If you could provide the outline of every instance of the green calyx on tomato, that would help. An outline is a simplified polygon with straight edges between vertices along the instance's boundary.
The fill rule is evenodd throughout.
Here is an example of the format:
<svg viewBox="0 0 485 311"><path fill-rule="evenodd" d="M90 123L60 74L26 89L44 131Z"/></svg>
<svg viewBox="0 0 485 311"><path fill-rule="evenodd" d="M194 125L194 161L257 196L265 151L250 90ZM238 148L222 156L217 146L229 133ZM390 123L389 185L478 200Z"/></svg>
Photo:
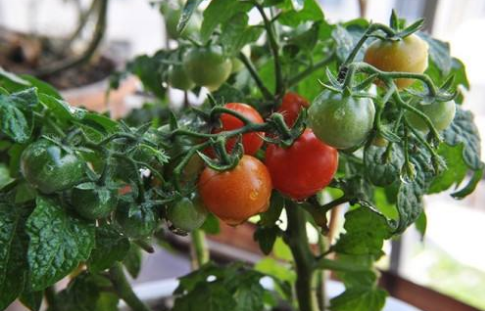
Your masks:
<svg viewBox="0 0 485 311"><path fill-rule="evenodd" d="M192 47L186 54L184 58L184 67L187 74L190 79L195 82L196 85L207 87L212 90L216 89L225 82L231 73L232 67L231 59L225 56L221 46L208 46L206 47Z"/></svg>
<svg viewBox="0 0 485 311"><path fill-rule="evenodd" d="M100 219L108 217L118 204L118 189L110 189L107 187L100 187L93 183L84 183L73 188L71 195L71 202L77 213L83 217L90 220Z"/></svg>
<svg viewBox="0 0 485 311"><path fill-rule="evenodd" d="M264 132L250 132L242 135L242 143L245 154L253 155L263 146L263 139L260 137L264 136ZM247 104L239 103L227 103L224 107L239 113L253 123L263 123L264 121L262 117L257 110ZM213 131L215 133L226 131L230 131L238 129L244 126L244 122L232 115L224 113L220 115L220 120L222 127L218 128ZM226 150L231 153L237 141L237 138L229 138L226 144ZM207 153L212 157L214 154L213 150L209 148Z"/></svg>
<svg viewBox="0 0 485 311"><path fill-rule="evenodd" d="M399 72L416 73L421 74L428 68L428 52L429 46L425 41L416 35L412 34L400 40L396 41L376 40L368 47L365 53L364 60L367 63L383 71L390 72ZM396 84L399 89L406 88L415 82L415 79L400 78L395 80Z"/></svg>
<svg viewBox="0 0 485 311"><path fill-rule="evenodd" d="M134 202L120 201L116 209L115 216L116 223L124 234L132 238L142 238L150 236L156 229L158 224L156 216L152 208L142 205L141 206Z"/></svg>
<svg viewBox="0 0 485 311"><path fill-rule="evenodd" d="M318 139L310 129L306 129L304 133L288 148L284 148L273 144L269 145L266 150L265 163L270 173L274 188L293 199L298 200L303 200L315 194L330 183L338 168L338 151L322 142Z"/></svg>
<svg viewBox="0 0 485 311"><path fill-rule="evenodd" d="M173 65L169 68L168 77L168 81L170 85L174 88L186 91L190 90L195 87L195 83L190 79L186 72L184 67L181 65Z"/></svg>
<svg viewBox="0 0 485 311"><path fill-rule="evenodd" d="M304 98L295 93L288 92L283 98L281 106L276 111L282 114L286 123L290 127L292 127L297 119L299 114L302 109L306 109L310 106L309 102Z"/></svg>
<svg viewBox="0 0 485 311"><path fill-rule="evenodd" d="M203 225L207 217L208 213L200 198L196 197L192 199L185 197L178 201L174 204L170 206L167 211L167 218L175 229L184 232L190 232L199 228Z"/></svg>
<svg viewBox="0 0 485 311"><path fill-rule="evenodd" d="M324 91L316 98L308 110L309 126L320 140L328 145L338 149L348 149L359 145L367 138L373 127L375 115L375 109L373 101L369 98L360 98L329 91Z"/></svg>
<svg viewBox="0 0 485 311"><path fill-rule="evenodd" d="M23 152L21 156L20 165L22 174L30 185L38 189L42 192L48 194L60 191L66 190L82 182L85 176L86 164L76 153L68 148L64 148L46 139L42 139L29 145Z"/></svg>
<svg viewBox="0 0 485 311"><path fill-rule="evenodd" d="M437 130L441 131L447 128L452 122L454 118L456 111L456 105L452 99L451 101L439 102L434 103L425 105L417 103L412 105L426 115ZM422 117L414 112L407 110L405 114L406 119L410 125L419 130L425 132L429 131L429 127Z"/></svg>

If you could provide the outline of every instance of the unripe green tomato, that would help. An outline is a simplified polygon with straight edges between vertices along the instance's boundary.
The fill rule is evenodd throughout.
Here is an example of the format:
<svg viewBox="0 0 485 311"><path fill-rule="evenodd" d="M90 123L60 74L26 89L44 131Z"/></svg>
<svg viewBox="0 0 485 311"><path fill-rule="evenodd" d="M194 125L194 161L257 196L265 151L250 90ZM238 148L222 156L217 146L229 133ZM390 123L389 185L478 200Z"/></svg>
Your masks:
<svg viewBox="0 0 485 311"><path fill-rule="evenodd" d="M364 61L383 71L390 72L399 72L416 73L421 74L428 68L428 52L429 46L425 41L416 35L412 34L399 41L384 41L379 39L373 42L367 49L364 57ZM401 78L395 80L396 84L399 89L406 88L416 81L413 79Z"/></svg>
<svg viewBox="0 0 485 311"><path fill-rule="evenodd" d="M170 38L176 40L180 38L187 38L200 31L201 24L201 20L198 14L193 14L189 20L186 26L180 34L177 30L177 26L179 22L181 14L181 10L169 10L164 16L165 19L167 32Z"/></svg>
<svg viewBox="0 0 485 311"><path fill-rule="evenodd" d="M238 57L234 57L231 59L232 63L232 72L233 74L238 72L242 70L244 68L244 64ZM251 49L249 45L247 45L243 47L241 51L247 58L250 58L251 54Z"/></svg>
<svg viewBox="0 0 485 311"><path fill-rule="evenodd" d="M308 110L309 126L317 137L326 144L338 149L348 149L357 146L365 140L373 127L375 112L375 108L373 102L370 98L360 98L349 96L345 96L340 93L328 91L324 91L316 98Z"/></svg>
<svg viewBox="0 0 485 311"><path fill-rule="evenodd" d="M149 236L157 229L157 219L152 209L139 206L133 202L129 202L121 201L118 205L115 214L115 219L117 224L123 233L132 238L144 238Z"/></svg>
<svg viewBox="0 0 485 311"><path fill-rule="evenodd" d="M84 189L76 187L72 190L71 197L72 204L78 214L87 219L90 220L100 219L108 217L112 211L116 208L118 201L118 191L115 189L102 188L88 189Z"/></svg>
<svg viewBox="0 0 485 311"><path fill-rule="evenodd" d="M168 74L168 81L171 87L186 91L190 90L195 87L195 83L190 79L182 65L174 65L170 67Z"/></svg>
<svg viewBox="0 0 485 311"><path fill-rule="evenodd" d="M207 87L212 90L216 89L225 82L231 73L232 63L230 59L226 57L223 53L222 47L218 46L210 46L206 47L192 47L184 57L184 67L188 76L197 85Z"/></svg>
<svg viewBox="0 0 485 311"><path fill-rule="evenodd" d="M413 105L416 108L425 114L430 119L434 126L439 132L447 128L452 122L454 118L456 110L456 104L452 99L451 101L441 102L437 102L432 104L424 105L417 103ZM425 121L420 116L415 113L411 111L407 110L405 114L406 119L410 125L419 130L425 132L429 131L429 128Z"/></svg>
<svg viewBox="0 0 485 311"><path fill-rule="evenodd" d="M201 227L207 218L208 212L199 197L197 197L192 200L188 198L184 198L180 200L173 205L168 208L167 214L167 218L175 228L182 230L186 232L190 232L197 229Z"/></svg>
<svg viewBox="0 0 485 311"><path fill-rule="evenodd" d="M86 163L78 156L73 152L67 151L50 141L43 139L29 145L22 153L20 161L20 166L22 174L28 182L30 184L44 193L49 194L54 192L66 190L82 182L85 175Z"/></svg>

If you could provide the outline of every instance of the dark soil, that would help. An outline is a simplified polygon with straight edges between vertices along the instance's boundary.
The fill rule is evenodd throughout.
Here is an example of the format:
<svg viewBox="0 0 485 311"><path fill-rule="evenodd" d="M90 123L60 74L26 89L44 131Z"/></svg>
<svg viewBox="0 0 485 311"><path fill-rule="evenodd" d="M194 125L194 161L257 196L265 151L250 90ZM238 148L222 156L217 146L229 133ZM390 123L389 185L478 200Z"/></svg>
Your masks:
<svg viewBox="0 0 485 311"><path fill-rule="evenodd" d="M0 66L9 71L20 74L31 74L40 68L48 67L52 63L71 58L77 56L69 49L63 47L66 41L62 40L16 33L0 27ZM108 77L115 69L115 64L111 59L101 56L96 56L88 62L80 66L66 70L54 75L40 77L45 81L62 90L77 87L88 85L102 80Z"/></svg>

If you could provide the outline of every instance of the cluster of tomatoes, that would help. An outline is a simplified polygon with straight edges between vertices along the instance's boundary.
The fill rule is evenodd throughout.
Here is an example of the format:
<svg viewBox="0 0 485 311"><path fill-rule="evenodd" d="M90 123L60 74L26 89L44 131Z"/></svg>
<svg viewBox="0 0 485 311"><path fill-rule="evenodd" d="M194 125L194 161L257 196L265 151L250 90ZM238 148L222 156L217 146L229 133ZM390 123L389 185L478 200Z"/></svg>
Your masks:
<svg viewBox="0 0 485 311"><path fill-rule="evenodd" d="M252 216L267 210L273 189L294 200L303 200L317 193L331 182L337 170L339 149L354 150L367 141L374 128L376 110L373 100L369 97L325 90L309 105L308 101L294 93L286 93L277 112L282 114L288 127L293 127L302 109L308 109L308 126L290 147L273 144L264 145L265 132L245 132L241 140L244 154L235 168L223 172L205 167L198 177L196 194L178 200L167 207L165 216L175 228L185 231L191 231L203 225L209 211L230 225L238 225ZM127 235L134 237L148 236L156 227L158 218L152 209L134 202L119 201L119 189L115 186L85 181L86 163L73 149L55 143L45 138L29 145L21 156L21 171L26 180L35 188L46 194L67 190L71 190L71 204L80 216L89 219L106 218L114 212L116 221ZM365 55L366 62L385 72L400 72L423 73L427 66L428 50L427 44L414 34L396 42L377 41L368 48ZM188 74L190 79L198 85L216 88L227 79L233 65L217 46L210 47L195 47L189 51L183 65L183 75ZM442 130L449 126L455 114L455 102L449 101L425 105L412 103L416 109L426 115L437 130ZM256 109L244 103L227 103L224 108L235 111L253 124L261 124L265 121ZM220 118L221 127L214 129L212 133L232 131L246 126L242 120L228 113L221 113ZM425 132L429 127L421 116L406 110L406 119L410 126ZM396 79L395 83L399 89L410 85L413 81L409 79ZM229 152L234 148L237 138L232 138L226 141L226 148ZM170 74L174 74L175 66Z"/></svg>
<svg viewBox="0 0 485 311"><path fill-rule="evenodd" d="M202 201L208 210L230 225L237 225L254 215L267 210L273 188L292 199L301 200L308 198L329 184L337 170L338 162L338 153L336 149L327 145L317 138L310 129L306 129L293 145L287 148L270 143L265 150L264 163L254 156L263 145L263 139L264 133L256 132L243 134L242 139L244 154L238 164L232 171L218 172L210 168L205 168L200 177L198 184L198 188ZM305 109L310 105L306 100L294 93L288 93L284 97L281 105L277 112L282 114L288 126L292 127L301 109ZM262 117L255 109L248 105L240 103L229 103L224 107L236 111L254 123L263 123ZM214 131L230 131L244 126L243 122L234 116L227 114L222 114L220 119L223 127ZM232 148L234 141L229 141L227 145L228 149Z"/></svg>

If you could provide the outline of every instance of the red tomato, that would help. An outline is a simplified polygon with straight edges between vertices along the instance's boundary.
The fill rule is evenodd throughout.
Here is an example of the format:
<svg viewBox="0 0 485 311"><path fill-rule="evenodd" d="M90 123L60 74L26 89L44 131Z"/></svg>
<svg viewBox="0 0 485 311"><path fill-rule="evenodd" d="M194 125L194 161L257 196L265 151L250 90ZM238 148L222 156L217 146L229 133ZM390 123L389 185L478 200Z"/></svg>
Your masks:
<svg viewBox="0 0 485 311"><path fill-rule="evenodd" d="M262 136L264 136L264 132L252 132L250 133L243 134L242 138L242 142L244 149L244 154L253 155L260 149L263 144ZM239 103L228 103L223 107L230 109L239 113L254 123L264 123L263 119L257 110L247 104ZM235 130L244 126L243 122L234 116L223 113L220 117L222 128L215 129L212 133L218 133L218 132ZM227 141L226 148L228 152L231 152L236 142L237 138L232 138ZM208 150L208 155L213 156L213 150Z"/></svg>
<svg viewBox="0 0 485 311"><path fill-rule="evenodd" d="M229 225L237 225L243 222L251 216L264 212L268 209L271 195L272 187L271 177L265 165L260 161L252 156L244 155L235 168L229 171L219 172L213 170L209 168L205 168L200 177L198 185L198 189L203 202L207 209Z"/></svg>
<svg viewBox="0 0 485 311"><path fill-rule="evenodd" d="M269 170L273 182L274 188L293 199L300 200L307 198L322 189L330 183L338 167L338 153L336 149L325 144L318 139L310 129L307 129L294 143L291 147L285 148L272 144L266 149L266 159L265 163Z"/></svg>
<svg viewBox="0 0 485 311"><path fill-rule="evenodd" d="M293 126L302 108L308 108L310 105L308 101L304 98L295 93L290 93L286 94L283 98L282 104L277 111L283 115L286 123L289 127Z"/></svg>

